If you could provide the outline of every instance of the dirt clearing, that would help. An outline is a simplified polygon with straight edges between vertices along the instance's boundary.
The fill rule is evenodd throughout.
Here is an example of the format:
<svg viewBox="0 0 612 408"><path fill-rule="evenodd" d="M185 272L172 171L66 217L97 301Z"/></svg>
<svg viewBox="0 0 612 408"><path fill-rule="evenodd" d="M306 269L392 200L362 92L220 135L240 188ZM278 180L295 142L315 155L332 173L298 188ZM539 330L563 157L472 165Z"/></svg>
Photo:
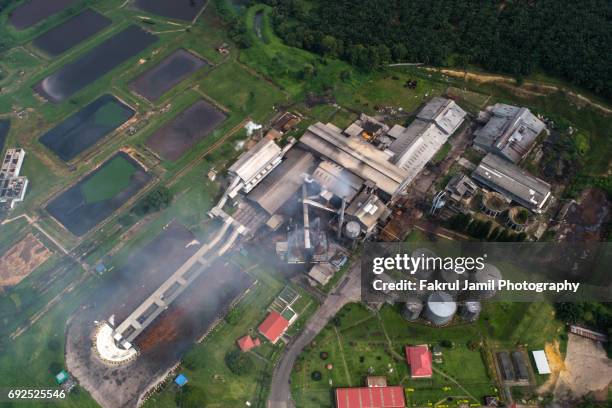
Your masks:
<svg viewBox="0 0 612 408"><path fill-rule="evenodd" d="M608 359L607 355L601 343L569 333L569 338L566 359L562 362L558 357L558 350L546 348L546 353L552 371L551 378L539 390L540 394L552 391L556 401L572 401L589 394L598 395L607 395L606 391L612 382L612 360Z"/></svg>
<svg viewBox="0 0 612 408"><path fill-rule="evenodd" d="M0 289L5 287L17 285L20 282L49 258L53 253L43 245L34 235L30 233L24 238L8 250L0 259Z"/></svg>

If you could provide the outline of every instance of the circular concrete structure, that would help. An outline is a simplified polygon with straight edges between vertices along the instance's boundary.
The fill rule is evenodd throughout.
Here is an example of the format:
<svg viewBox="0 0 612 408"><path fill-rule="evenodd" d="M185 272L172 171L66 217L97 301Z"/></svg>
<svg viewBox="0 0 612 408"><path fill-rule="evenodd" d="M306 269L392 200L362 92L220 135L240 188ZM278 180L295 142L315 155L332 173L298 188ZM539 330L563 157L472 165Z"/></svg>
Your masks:
<svg viewBox="0 0 612 408"><path fill-rule="evenodd" d="M509 207L508 200L502 195L496 192L488 192L483 195L482 200L482 207L485 213L491 216L496 216L504 211Z"/></svg>
<svg viewBox="0 0 612 408"><path fill-rule="evenodd" d="M502 280L502 275L498 268L491 264L486 263L482 269L476 271L472 276L472 281L476 283L493 283L495 288L497 286L497 282ZM495 296L496 291L493 287L489 289L479 290L477 293L478 297L482 299L489 299Z"/></svg>
<svg viewBox="0 0 612 408"><path fill-rule="evenodd" d="M466 301L461 308L460 316L465 320L471 322L477 320L479 316L482 309L480 302L476 301Z"/></svg>
<svg viewBox="0 0 612 408"><path fill-rule="evenodd" d="M133 347L126 349L117 346L113 337L113 329L107 322L101 322L96 328L94 335L95 350L98 357L106 363L113 365L124 364L136 358L138 354L137 350Z"/></svg>
<svg viewBox="0 0 612 408"><path fill-rule="evenodd" d="M425 316L434 326L442 326L448 324L453 318L457 310L457 306L451 295L449 293L438 291L440 292L435 292L430 295L427 302L427 306L425 312Z"/></svg>

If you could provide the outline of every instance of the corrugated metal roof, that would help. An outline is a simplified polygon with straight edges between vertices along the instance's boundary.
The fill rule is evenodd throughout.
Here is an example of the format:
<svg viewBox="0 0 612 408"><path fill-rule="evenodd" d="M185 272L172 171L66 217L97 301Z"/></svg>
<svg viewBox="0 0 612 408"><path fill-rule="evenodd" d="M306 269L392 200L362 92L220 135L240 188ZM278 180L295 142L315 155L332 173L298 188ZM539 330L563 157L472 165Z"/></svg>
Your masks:
<svg viewBox="0 0 612 408"><path fill-rule="evenodd" d="M483 158L481 162L472 174L473 178L483 184L500 193L509 195L514 201L518 202L528 208L538 210L543 208L551 194L551 189L550 185L542 180L537 178L510 162L490 152Z"/></svg>
<svg viewBox="0 0 612 408"><path fill-rule="evenodd" d="M287 152L285 160L268 175L252 192L247 195L249 199L259 204L264 210L270 214L274 214L292 195L296 193L302 184L303 180L303 175L310 172L316 163L316 160L312 154L298 148L294 147Z"/></svg>
<svg viewBox="0 0 612 408"><path fill-rule="evenodd" d="M522 107L518 107L499 103L490 108L491 117L485 125L474 132L476 137L474 143L478 146L485 149L496 152L506 158L516 163L522 159L529 151L534 144L538 135L545 129L546 125L529 111L529 109Z"/></svg>
<svg viewBox="0 0 612 408"><path fill-rule="evenodd" d="M357 138L346 137L332 127L321 123L316 123L308 128L306 132L300 139L301 143L316 152L324 156L362 178L373 182L382 190L391 195L395 193L409 174L388 161L389 156L372 145Z"/></svg>
<svg viewBox="0 0 612 408"><path fill-rule="evenodd" d="M262 139L252 148L241 155L238 159L229 169L230 174L235 174L244 181L247 182L254 177L271 162L278 158L282 153L281 149L274 141L267 139Z"/></svg>

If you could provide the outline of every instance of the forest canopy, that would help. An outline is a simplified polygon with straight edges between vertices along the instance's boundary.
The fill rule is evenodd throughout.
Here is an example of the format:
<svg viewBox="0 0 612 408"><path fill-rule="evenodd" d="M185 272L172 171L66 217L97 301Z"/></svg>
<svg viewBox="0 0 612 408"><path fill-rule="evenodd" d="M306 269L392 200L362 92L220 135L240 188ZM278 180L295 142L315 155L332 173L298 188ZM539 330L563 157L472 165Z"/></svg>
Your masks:
<svg viewBox="0 0 612 408"><path fill-rule="evenodd" d="M463 67L473 63L488 70L510 74L519 79L535 71L540 70L591 90L612 100L612 2L605 0L586 0L577 2L572 0L282 0L265 0L275 8L274 20L276 32L288 44L329 56L341 58L365 69L372 69L391 62L418 62L433 65Z"/></svg>

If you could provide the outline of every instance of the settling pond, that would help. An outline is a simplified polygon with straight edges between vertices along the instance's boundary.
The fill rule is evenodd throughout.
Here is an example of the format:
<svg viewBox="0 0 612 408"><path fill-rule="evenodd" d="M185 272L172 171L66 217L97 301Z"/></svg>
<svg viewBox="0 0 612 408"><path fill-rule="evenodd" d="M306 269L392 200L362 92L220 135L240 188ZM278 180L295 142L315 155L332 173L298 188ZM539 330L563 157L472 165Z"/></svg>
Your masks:
<svg viewBox="0 0 612 408"><path fill-rule="evenodd" d="M135 0L135 6L141 10L154 14L169 18L190 21L194 19L200 11L206 2L206 0Z"/></svg>
<svg viewBox="0 0 612 408"><path fill-rule="evenodd" d="M59 25L47 31L38 37L33 41L33 45L50 56L57 56L83 41L91 37L112 23L110 19L90 9L89 8Z"/></svg>
<svg viewBox="0 0 612 408"><path fill-rule="evenodd" d="M9 18L10 23L18 30L22 30L33 26L52 15L53 15L61 11L74 4L76 0L30 0L22 4L16 8L10 13Z"/></svg>
<svg viewBox="0 0 612 408"><path fill-rule="evenodd" d="M137 405L138 398L152 382L180 360L185 353L210 327L216 320L225 314L232 303L253 283L253 279L233 264L221 259L201 274L135 341L140 353L135 361L123 366L107 366L101 363L93 351L91 336L94 329L94 322L108 319L111 315L115 315L115 323L119 324L137 306L198 249L199 245L189 245L195 237L180 223L173 221L149 243L136 252L103 283L70 320L67 330L66 353L66 366L81 384L102 406L115 407L132 407Z"/></svg>
<svg viewBox="0 0 612 408"><path fill-rule="evenodd" d="M2 151L10 130L10 120L6 119L0 119L0 152L3 152Z"/></svg>
<svg viewBox="0 0 612 408"><path fill-rule="evenodd" d="M42 144L46 146L65 161L69 161L85 150L89 148L105 136L123 124L135 114L134 110L122 103L112 95L107 94L100 97L71 116L46 133L39 139Z"/></svg>
<svg viewBox="0 0 612 408"><path fill-rule="evenodd" d="M157 65L136 78L130 85L130 88L147 99L154 102L158 100L165 93L178 84L188 76L207 64L207 62L202 59L183 49L179 49L164 59Z"/></svg>
<svg viewBox="0 0 612 408"><path fill-rule="evenodd" d="M147 184L151 177L137 162L126 153L118 152L105 162L98 168L83 178L77 183L52 200L45 209L66 228L75 235L82 236L102 221L107 218Z"/></svg>
<svg viewBox="0 0 612 408"><path fill-rule="evenodd" d="M47 99L56 103L64 101L77 92L100 78L125 61L141 52L159 39L136 25L132 25L95 47L77 60L65 65L56 72L45 78L34 87L36 91Z"/></svg>
<svg viewBox="0 0 612 408"><path fill-rule="evenodd" d="M178 116L155 132L146 140L146 145L163 159L169 161L176 161L187 151L193 147L211 133L226 118L225 114L205 101L200 100L181 112Z"/></svg>

